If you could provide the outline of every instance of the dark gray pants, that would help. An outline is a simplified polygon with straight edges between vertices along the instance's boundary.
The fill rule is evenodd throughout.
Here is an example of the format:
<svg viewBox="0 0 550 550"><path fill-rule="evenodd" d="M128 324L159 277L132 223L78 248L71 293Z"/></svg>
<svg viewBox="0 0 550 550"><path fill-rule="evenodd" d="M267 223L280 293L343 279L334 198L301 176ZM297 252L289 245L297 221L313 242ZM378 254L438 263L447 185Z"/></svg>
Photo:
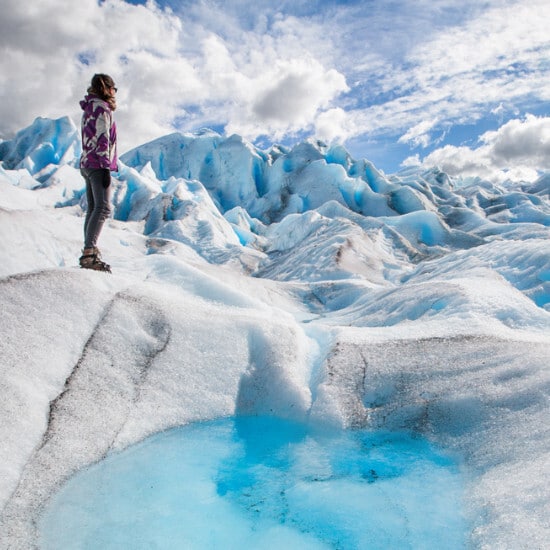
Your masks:
<svg viewBox="0 0 550 550"><path fill-rule="evenodd" d="M110 173L108 169L90 169L82 168L81 173L85 180L86 184L87 211L84 224L84 248L91 248L96 247L100 233L105 222L111 213L111 206L110 202L111 198Z"/></svg>

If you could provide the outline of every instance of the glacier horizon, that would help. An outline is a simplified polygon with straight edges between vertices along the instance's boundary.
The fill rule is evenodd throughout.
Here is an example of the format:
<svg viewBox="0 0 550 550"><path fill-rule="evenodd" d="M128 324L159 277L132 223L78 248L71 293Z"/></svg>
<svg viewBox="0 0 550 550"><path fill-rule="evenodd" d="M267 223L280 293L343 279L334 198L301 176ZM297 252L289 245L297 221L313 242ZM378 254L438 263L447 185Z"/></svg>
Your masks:
<svg viewBox="0 0 550 550"><path fill-rule="evenodd" d="M80 147L77 127L66 117L58 120L38 119L13 140L0 142L1 290L4 305L1 352L3 470L0 486L1 527L7 548L26 548L39 542L35 523L44 503L68 476L112 453L169 427L234 415L270 415L340 429L371 427L415 432L463 458L468 477L466 511L473 528L468 544L475 548L538 547L549 537L550 436L544 432L550 393L550 175L522 184L453 178L436 169L385 175L367 160L353 160L344 148L313 141L261 151L236 135L225 137L207 130L195 135L174 133L126 152L113 182L113 214L99 243L114 272L112 277L76 269L81 243L84 183L76 167Z"/></svg>

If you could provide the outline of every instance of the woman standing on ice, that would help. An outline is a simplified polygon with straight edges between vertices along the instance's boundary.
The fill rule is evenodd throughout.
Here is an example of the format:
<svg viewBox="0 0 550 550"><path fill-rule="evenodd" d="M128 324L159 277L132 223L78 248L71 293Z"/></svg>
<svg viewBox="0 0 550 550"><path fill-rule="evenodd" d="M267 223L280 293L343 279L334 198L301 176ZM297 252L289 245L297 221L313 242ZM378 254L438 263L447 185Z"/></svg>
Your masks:
<svg viewBox="0 0 550 550"><path fill-rule="evenodd" d="M117 89L112 78L105 74L95 74L87 91L88 93L80 103L83 112L81 128L82 140L82 154L80 162L80 169L86 183L86 194L88 207L84 225L84 249L79 261L81 267L84 268L110 272L110 266L102 261L97 246L97 242L103 226L111 211L111 176L110 172L118 170L117 161L117 143L116 126L113 115L116 108L115 94Z"/></svg>

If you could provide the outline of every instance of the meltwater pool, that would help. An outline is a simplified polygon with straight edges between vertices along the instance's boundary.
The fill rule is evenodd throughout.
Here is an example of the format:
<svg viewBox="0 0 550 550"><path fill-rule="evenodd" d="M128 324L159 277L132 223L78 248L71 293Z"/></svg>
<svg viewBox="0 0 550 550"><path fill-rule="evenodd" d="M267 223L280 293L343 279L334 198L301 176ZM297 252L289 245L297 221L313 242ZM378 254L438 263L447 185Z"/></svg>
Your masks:
<svg viewBox="0 0 550 550"><path fill-rule="evenodd" d="M157 434L80 472L69 480L49 501L40 519L40 548L45 550L232 549L343 549L392 549L465 548L467 527L461 513L463 484L459 465L427 441L406 433L363 431L326 431L272 417L237 417L188 425Z"/></svg>

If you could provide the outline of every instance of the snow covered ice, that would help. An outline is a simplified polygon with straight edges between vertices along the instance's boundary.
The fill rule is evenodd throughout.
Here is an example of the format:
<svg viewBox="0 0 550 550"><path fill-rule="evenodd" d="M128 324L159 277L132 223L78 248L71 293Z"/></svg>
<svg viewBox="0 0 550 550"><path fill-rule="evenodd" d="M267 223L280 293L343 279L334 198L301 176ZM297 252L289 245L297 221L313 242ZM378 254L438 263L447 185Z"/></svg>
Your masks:
<svg viewBox="0 0 550 550"><path fill-rule="evenodd" d="M172 134L125 153L114 181L114 215L104 229L99 243L114 275L76 269L82 243L83 181L75 166L81 149L75 125L66 118L57 120L38 119L11 141L0 142L0 285L2 302L0 364L1 403L0 548L46 548L49 535L43 521L70 485L134 451L167 429L252 417L286 420L318 433L361 433L365 430L412 434L458 462L463 482L463 513L467 548L544 548L550 539L550 243L550 177L545 174L535 183L513 184L451 178L437 170L421 172L410 169L388 177L366 160L353 160L343 148L313 141L261 151L238 136L225 137L206 130L196 135ZM306 537L305 531L290 532L279 526L280 537ZM411 534L408 547L423 547Z"/></svg>

